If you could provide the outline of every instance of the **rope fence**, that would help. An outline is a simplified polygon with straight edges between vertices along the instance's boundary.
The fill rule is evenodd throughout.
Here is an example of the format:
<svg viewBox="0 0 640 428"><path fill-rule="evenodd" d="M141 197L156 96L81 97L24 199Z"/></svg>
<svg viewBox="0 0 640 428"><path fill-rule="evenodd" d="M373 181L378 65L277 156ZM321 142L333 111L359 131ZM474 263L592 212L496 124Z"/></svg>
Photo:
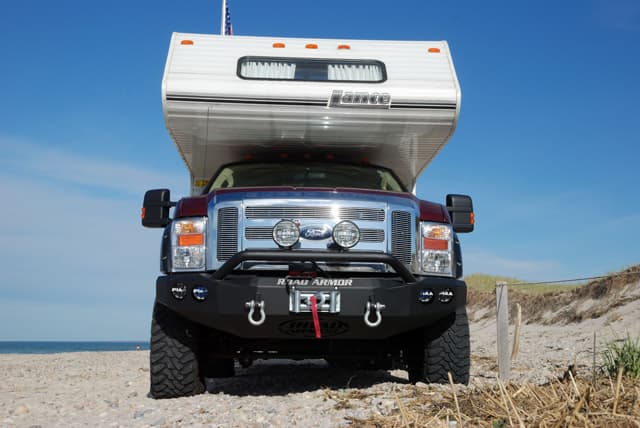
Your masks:
<svg viewBox="0 0 640 428"><path fill-rule="evenodd" d="M551 281L527 282L521 282L511 283L507 282L507 285L511 286L534 285L542 285L555 284L576 282L587 281L609 278L613 278L622 276L633 275L640 275L640 271L634 271L632 272L623 272L610 275L598 276L586 277L571 279L567 279Z"/></svg>

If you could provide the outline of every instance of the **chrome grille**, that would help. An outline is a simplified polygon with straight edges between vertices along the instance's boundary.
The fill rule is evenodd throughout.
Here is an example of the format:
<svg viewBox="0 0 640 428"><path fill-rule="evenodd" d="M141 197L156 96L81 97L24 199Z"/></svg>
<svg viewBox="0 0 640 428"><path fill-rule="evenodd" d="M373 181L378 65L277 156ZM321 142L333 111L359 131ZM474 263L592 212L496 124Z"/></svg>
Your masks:
<svg viewBox="0 0 640 428"><path fill-rule="evenodd" d="M255 206L245 208L245 214L247 219L256 219L275 218L288 219L311 218L337 218L345 220L380 221L384 221L385 215L384 209L368 208L341 207L321 206L310 206L306 207L300 206L277 206L259 207Z"/></svg>
<svg viewBox="0 0 640 428"><path fill-rule="evenodd" d="M245 239L250 240L260 240L271 239L273 238L272 233L272 227L246 227L245 230Z"/></svg>
<svg viewBox="0 0 640 428"><path fill-rule="evenodd" d="M380 229L361 229L361 242L384 242L385 237L384 234L384 230Z"/></svg>
<svg viewBox="0 0 640 428"><path fill-rule="evenodd" d="M232 257L238 250L238 241L237 237L238 231L237 227L238 223L238 209L234 207L229 207L227 208L220 208L218 211L218 217L217 254L217 259L220 261L225 261Z"/></svg>
<svg viewBox="0 0 640 428"><path fill-rule="evenodd" d="M268 240L272 239L272 227L246 227L245 230L245 239L250 240ZM361 242L384 242L384 230L380 229L361 229Z"/></svg>
<svg viewBox="0 0 640 428"><path fill-rule="evenodd" d="M391 241L392 254L400 261L404 264L411 264L412 259L411 248L411 213L404 211L393 211L392 214L392 243Z"/></svg>

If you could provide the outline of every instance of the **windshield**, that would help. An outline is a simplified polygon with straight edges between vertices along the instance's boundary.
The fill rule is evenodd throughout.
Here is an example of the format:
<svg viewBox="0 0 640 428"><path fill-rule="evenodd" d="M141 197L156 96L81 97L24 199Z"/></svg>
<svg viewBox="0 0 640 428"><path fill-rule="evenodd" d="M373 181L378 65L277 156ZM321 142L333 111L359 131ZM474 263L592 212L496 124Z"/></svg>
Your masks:
<svg viewBox="0 0 640 428"><path fill-rule="evenodd" d="M390 171L382 168L366 165L352 165L332 163L299 162L297 163L250 163L230 165L223 168L210 186L209 191L222 188L245 187L277 187L281 186L300 187L324 187L328 188L345 187L403 192L405 191Z"/></svg>

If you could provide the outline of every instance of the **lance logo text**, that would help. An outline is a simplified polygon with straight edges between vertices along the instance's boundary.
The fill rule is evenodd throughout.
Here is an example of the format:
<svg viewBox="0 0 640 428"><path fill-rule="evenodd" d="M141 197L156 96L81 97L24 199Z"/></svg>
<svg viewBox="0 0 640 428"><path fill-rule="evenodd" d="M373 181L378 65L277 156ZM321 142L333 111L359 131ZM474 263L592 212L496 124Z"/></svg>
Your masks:
<svg viewBox="0 0 640 428"><path fill-rule="evenodd" d="M389 108L391 103L391 96L387 93L381 93L375 92L371 93L367 92L355 92L338 90L334 90L329 100L329 107L347 107L380 108Z"/></svg>

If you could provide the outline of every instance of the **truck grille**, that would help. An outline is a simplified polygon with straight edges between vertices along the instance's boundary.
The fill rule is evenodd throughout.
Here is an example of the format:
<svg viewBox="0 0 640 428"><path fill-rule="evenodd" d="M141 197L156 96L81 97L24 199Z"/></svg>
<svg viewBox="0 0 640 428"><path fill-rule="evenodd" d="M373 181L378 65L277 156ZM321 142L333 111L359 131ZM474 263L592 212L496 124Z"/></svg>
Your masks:
<svg viewBox="0 0 640 428"><path fill-rule="evenodd" d="M227 208L220 208L218 211L218 225L217 248L217 259L220 261L224 261L230 259L238 250L238 241L237 237L238 233L238 209L234 207L229 207Z"/></svg>
<svg viewBox="0 0 640 428"><path fill-rule="evenodd" d="M245 230L245 239L250 240L272 240L272 227L246 227ZM361 229L361 242L384 242L384 230L380 229Z"/></svg>
<svg viewBox="0 0 640 428"><path fill-rule="evenodd" d="M392 233L391 243L392 253L398 260L407 265L411 264L412 259L411 248L411 213L404 211L392 211L392 223L391 227Z"/></svg>
<svg viewBox="0 0 640 428"><path fill-rule="evenodd" d="M336 218L348 220L376 221L380 222L384 221L385 215L384 209L368 208L338 207L336 208L328 206L323 207L281 206L258 207L254 206L245 208L245 214L247 219L263 219L270 218L289 219L312 218Z"/></svg>

